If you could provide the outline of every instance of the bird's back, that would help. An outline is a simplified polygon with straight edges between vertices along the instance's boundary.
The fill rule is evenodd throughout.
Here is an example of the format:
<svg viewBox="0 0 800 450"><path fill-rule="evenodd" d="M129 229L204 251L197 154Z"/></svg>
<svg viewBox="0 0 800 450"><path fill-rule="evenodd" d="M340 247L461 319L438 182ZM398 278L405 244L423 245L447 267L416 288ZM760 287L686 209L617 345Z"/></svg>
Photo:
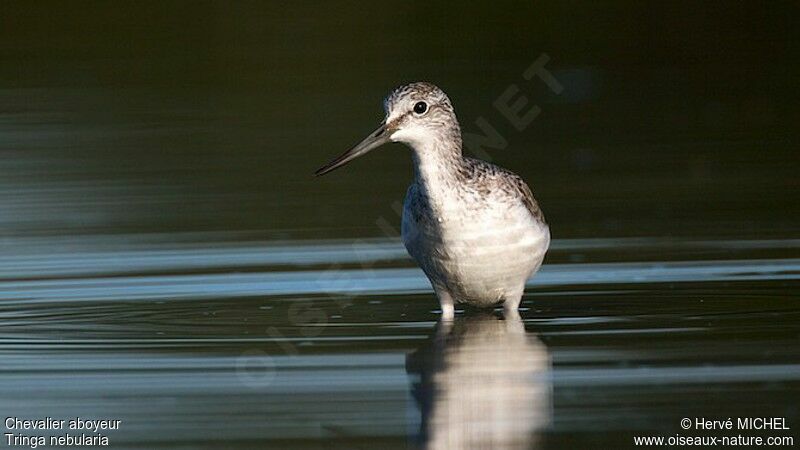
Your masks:
<svg viewBox="0 0 800 450"><path fill-rule="evenodd" d="M492 192L486 194L488 198L493 194L499 197L500 201L514 203L520 200L535 221L546 227L546 222L542 211L531 190L521 177L509 170L483 160L466 157L463 159L462 172L465 185L474 186L474 190L491 188Z"/></svg>

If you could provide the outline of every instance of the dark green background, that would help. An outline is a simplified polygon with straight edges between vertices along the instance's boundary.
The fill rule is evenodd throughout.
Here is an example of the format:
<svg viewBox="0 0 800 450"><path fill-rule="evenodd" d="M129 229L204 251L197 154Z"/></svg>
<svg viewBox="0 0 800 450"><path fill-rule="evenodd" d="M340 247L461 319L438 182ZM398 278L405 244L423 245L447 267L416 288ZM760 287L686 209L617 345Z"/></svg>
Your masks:
<svg viewBox="0 0 800 450"><path fill-rule="evenodd" d="M508 140L508 148L491 152L493 161L522 174L540 199L555 237L638 236L786 236L796 234L799 110L797 16L794 2L496 2L477 4L322 2L18 2L3 2L0 15L0 193L0 226L5 234L245 230L267 237L298 238L380 236L400 222L391 204L401 200L411 176L409 152L396 143L323 179L312 179L313 170L360 139L382 119L381 99L395 84L427 79L440 85L452 98L465 131L479 132L474 120L483 116ZM529 128L517 132L491 104L512 83L543 111ZM547 66L566 89L553 96L538 79L524 81L522 71L544 52L551 58Z"/></svg>

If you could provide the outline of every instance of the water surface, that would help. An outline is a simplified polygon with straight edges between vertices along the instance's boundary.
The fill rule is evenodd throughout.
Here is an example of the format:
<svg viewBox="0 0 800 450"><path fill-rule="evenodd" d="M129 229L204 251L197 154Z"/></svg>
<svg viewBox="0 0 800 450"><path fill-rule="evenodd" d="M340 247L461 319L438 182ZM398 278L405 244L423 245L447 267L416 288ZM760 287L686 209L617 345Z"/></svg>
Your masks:
<svg viewBox="0 0 800 450"><path fill-rule="evenodd" d="M107 432L115 448L314 448L320 445L337 448L407 447L450 448L490 445L496 448L557 448L562 446L631 445L633 435L675 433L680 418L767 415L796 420L800 367L798 308L793 298L800 276L799 241L697 241L632 239L555 240L549 263L531 283L518 319L466 311L451 325L437 323L437 303L422 273L412 265L395 241L286 243L223 241L176 245L177 236L158 235L82 241L85 251L59 250L57 240L36 239L1 263L0 351L4 362L0 375L4 410L21 417L109 417L123 420L121 430ZM615 259L603 254L613 248ZM660 256L648 262L646 253Z"/></svg>
<svg viewBox="0 0 800 450"><path fill-rule="evenodd" d="M9 1L0 15L0 414L23 418L106 418L123 420L120 429L107 432L114 449L505 448L625 448L636 435L675 436L682 418L784 417L797 441L800 362L798 287L800 271L797 44L790 5L560 2L436 4L432 3L111 2L80 3ZM438 307L429 285L399 243L399 209L412 172L408 150L393 143L320 180L310 174L375 128L383 115L381 100L390 88L415 79L438 83L450 95L465 133L478 134L490 123L501 143L468 152L512 169L529 182L546 215L554 239L541 273L529 283L518 319L460 311L453 326L438 323ZM541 112L520 130L495 105L507 91ZM559 93L523 73L540 60L563 88Z"/></svg>

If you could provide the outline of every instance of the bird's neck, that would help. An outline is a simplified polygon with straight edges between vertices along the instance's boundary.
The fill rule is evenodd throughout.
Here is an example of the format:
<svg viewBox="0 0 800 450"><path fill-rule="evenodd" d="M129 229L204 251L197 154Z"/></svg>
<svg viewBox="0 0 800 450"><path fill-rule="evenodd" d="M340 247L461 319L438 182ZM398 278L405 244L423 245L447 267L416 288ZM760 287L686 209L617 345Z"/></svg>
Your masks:
<svg viewBox="0 0 800 450"><path fill-rule="evenodd" d="M444 196L454 191L454 187L458 184L463 162L460 138L456 141L449 139L433 139L413 146L413 160L416 181L430 198L440 198L444 201Z"/></svg>

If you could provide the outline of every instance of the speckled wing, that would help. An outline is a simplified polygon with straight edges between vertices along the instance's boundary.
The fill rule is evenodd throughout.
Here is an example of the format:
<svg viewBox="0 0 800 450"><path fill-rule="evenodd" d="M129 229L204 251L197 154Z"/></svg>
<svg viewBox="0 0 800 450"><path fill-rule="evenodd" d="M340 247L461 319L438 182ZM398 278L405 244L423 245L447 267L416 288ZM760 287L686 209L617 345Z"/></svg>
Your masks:
<svg viewBox="0 0 800 450"><path fill-rule="evenodd" d="M499 188L507 193L510 197L521 199L524 205L534 219L540 223L546 225L544 215L530 189L521 177L510 171L485 161L471 158L464 158L465 163L462 167L461 176L478 186Z"/></svg>
<svg viewBox="0 0 800 450"><path fill-rule="evenodd" d="M545 218L542 211L534 197L532 192L522 178L515 174L509 172L512 176L511 180L513 186L522 199L523 203L534 218L539 222L543 224L546 224Z"/></svg>

